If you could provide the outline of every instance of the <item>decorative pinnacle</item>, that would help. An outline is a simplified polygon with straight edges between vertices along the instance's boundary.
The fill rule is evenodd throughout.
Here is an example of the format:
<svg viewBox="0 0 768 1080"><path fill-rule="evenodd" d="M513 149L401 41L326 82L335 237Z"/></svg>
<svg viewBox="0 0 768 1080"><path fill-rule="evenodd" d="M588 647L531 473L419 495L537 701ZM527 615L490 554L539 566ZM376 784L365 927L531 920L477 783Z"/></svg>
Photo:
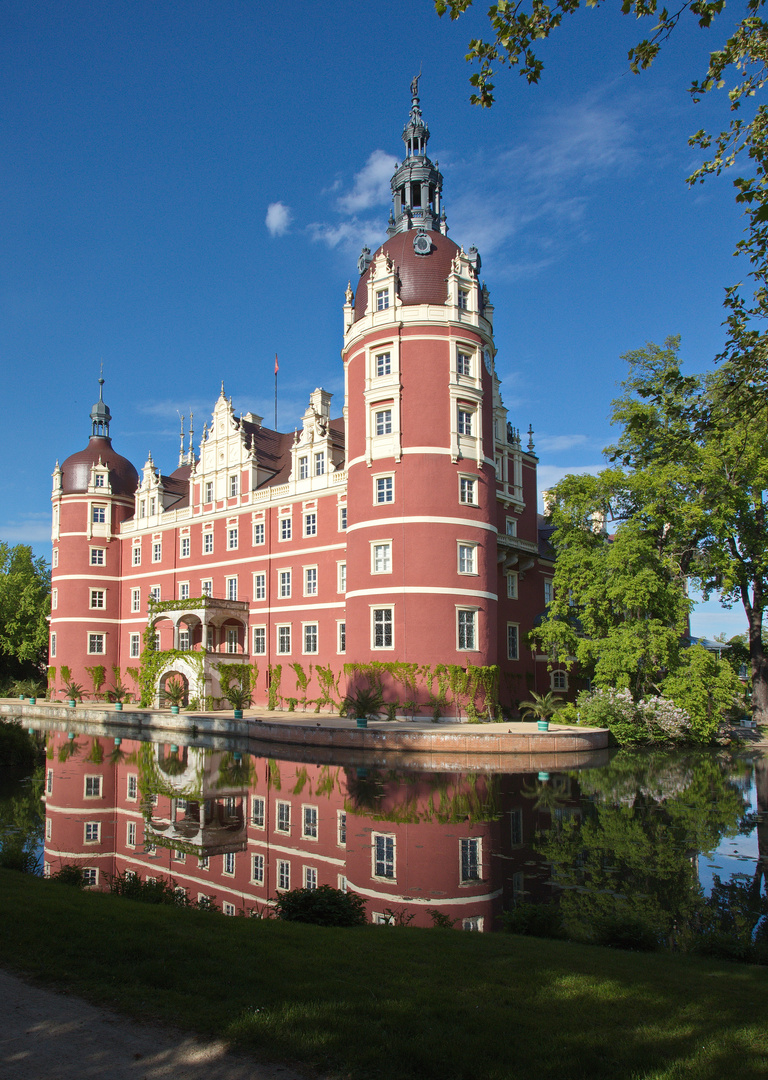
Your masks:
<svg viewBox="0 0 768 1080"><path fill-rule="evenodd" d="M529 424L529 428L527 434L529 435L529 439L527 447L530 452L533 452L534 448L533 433L534 435L532 424Z"/></svg>

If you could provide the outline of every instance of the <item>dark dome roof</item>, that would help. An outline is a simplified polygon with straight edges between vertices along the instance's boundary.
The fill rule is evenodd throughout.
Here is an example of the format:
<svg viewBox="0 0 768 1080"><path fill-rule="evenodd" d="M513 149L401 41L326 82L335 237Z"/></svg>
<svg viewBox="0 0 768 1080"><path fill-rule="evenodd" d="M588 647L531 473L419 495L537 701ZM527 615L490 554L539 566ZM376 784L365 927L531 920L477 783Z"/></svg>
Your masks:
<svg viewBox="0 0 768 1080"><path fill-rule="evenodd" d="M84 492L88 489L92 465L97 464L99 460L108 467L112 495L133 496L139 481L137 470L127 459L117 454L112 447L111 438L104 436L91 436L87 448L68 457L62 465L62 485L64 494Z"/></svg>
<svg viewBox="0 0 768 1080"><path fill-rule="evenodd" d="M372 256L372 263L381 252L388 255L396 266L400 280L399 301L405 305L428 304L444 305L447 297L447 281L453 260L460 249L454 242L440 233L432 231L427 232L432 249L429 255L417 255L413 248L414 237L418 234L414 229L391 236ZM370 266L361 277L356 291L355 308L355 320L360 319L366 312L367 306L368 286L371 270Z"/></svg>

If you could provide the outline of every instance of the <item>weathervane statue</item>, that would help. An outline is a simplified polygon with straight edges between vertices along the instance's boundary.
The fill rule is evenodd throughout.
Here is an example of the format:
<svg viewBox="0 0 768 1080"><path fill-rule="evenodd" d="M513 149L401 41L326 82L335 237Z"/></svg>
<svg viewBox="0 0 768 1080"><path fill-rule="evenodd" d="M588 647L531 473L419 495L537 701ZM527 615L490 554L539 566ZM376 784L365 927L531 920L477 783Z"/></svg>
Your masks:
<svg viewBox="0 0 768 1080"><path fill-rule="evenodd" d="M418 84L421 77L421 66L419 73L412 81L410 87L411 94L413 98L418 98Z"/></svg>

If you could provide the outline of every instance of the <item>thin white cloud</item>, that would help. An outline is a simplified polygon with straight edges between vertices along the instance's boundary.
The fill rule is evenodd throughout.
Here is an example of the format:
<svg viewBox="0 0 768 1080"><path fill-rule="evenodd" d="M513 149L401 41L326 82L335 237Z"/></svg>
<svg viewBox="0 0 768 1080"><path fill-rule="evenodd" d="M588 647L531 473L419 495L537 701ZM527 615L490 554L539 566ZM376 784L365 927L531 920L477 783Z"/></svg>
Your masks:
<svg viewBox="0 0 768 1080"><path fill-rule="evenodd" d="M52 526L50 518L44 521L36 520L33 515L30 519L24 519L17 521L13 521L0 525L0 540L12 544L25 544L29 545L41 543L50 543Z"/></svg>
<svg viewBox="0 0 768 1080"><path fill-rule="evenodd" d="M290 208L281 202L275 202L268 206L265 222L267 228L271 236L276 237L285 235L288 231L293 219Z"/></svg>
<svg viewBox="0 0 768 1080"><path fill-rule="evenodd" d="M373 151L362 170L355 175L353 189L338 198L338 206L341 212L347 214L354 214L372 207L388 203L391 197L390 180L398 164L398 159L382 150L378 149Z"/></svg>
<svg viewBox="0 0 768 1080"><path fill-rule="evenodd" d="M548 454L563 452L584 444L587 442L587 436L583 434L576 434L568 435L564 434L555 436L538 436L536 439L536 452Z"/></svg>
<svg viewBox="0 0 768 1080"><path fill-rule="evenodd" d="M354 217L349 220L339 222L335 224L321 223L310 223L307 228L312 241L325 243L330 248L341 247L359 251L366 244L373 249L379 245L384 236L384 232L381 220L362 220Z"/></svg>

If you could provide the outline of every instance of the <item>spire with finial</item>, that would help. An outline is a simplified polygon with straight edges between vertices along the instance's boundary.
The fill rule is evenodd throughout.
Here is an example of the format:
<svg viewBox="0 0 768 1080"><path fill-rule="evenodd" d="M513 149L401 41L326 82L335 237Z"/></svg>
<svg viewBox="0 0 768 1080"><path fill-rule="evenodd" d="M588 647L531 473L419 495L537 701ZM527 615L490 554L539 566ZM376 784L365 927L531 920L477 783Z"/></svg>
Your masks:
<svg viewBox="0 0 768 1080"><path fill-rule="evenodd" d="M447 232L444 212L441 205L442 187L442 177L437 166L427 156L429 130L422 116L418 94L420 74L411 81L411 110L402 135L407 155L391 179L393 206L387 231L390 236L413 229L419 230Z"/></svg>
<svg viewBox="0 0 768 1080"><path fill-rule="evenodd" d="M184 428L184 415L180 413L180 447L178 464L180 468L184 463L184 439L185 435Z"/></svg>
<svg viewBox="0 0 768 1080"><path fill-rule="evenodd" d="M189 433L188 456L188 464L194 464L195 459L193 441L194 434L193 423L193 413L190 408L189 423Z"/></svg>
<svg viewBox="0 0 768 1080"><path fill-rule="evenodd" d="M533 431L532 424L529 424L529 428L527 433L529 436L529 440L527 446L528 451L533 453L534 449Z"/></svg>
<svg viewBox="0 0 768 1080"><path fill-rule="evenodd" d="M90 415L92 423L92 428L91 437L98 437L109 438L109 423L111 419L111 414L109 409L103 400L103 387L104 383L103 374L103 361L100 368L99 387L99 398L98 402L94 404Z"/></svg>

